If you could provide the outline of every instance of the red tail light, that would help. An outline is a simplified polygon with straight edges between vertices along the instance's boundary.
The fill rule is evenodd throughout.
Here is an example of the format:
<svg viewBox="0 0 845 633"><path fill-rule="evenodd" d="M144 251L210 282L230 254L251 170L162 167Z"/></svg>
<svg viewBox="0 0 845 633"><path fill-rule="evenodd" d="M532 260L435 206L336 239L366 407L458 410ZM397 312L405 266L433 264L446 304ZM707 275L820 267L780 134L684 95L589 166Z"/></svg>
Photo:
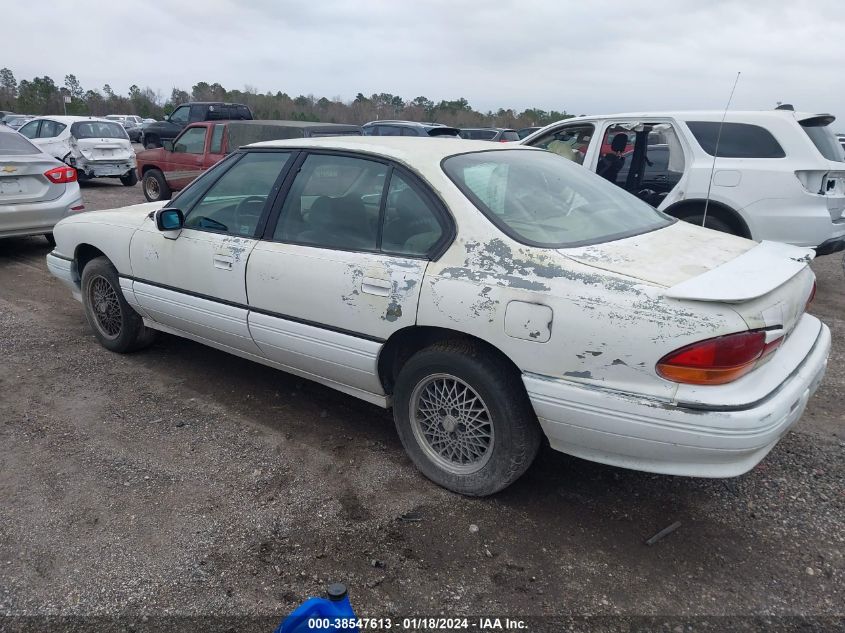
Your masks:
<svg viewBox="0 0 845 633"><path fill-rule="evenodd" d="M657 373L665 379L680 383L706 385L720 385L736 380L751 371L759 361L776 350L782 342L782 336L766 343L767 331L756 330L722 336L698 342L679 349L663 357L656 366Z"/></svg>
<svg viewBox="0 0 845 633"><path fill-rule="evenodd" d="M76 171L73 167L65 166L60 166L47 171L44 174L50 181L56 184L61 184L73 182L77 180L77 175Z"/></svg>

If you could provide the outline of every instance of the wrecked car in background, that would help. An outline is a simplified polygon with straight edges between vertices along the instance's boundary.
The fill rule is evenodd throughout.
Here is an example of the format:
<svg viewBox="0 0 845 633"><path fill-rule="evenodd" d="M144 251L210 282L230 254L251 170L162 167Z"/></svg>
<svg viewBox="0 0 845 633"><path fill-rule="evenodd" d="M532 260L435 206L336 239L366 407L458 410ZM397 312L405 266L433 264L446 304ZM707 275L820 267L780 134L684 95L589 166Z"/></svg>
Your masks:
<svg viewBox="0 0 845 633"><path fill-rule="evenodd" d="M119 122L91 117L57 116L37 117L20 128L19 132L28 138L44 151L76 169L80 180L105 177L117 177L125 186L134 186L137 182L135 153L126 131Z"/></svg>
<svg viewBox="0 0 845 633"><path fill-rule="evenodd" d="M264 142L240 149L198 178L168 205L153 203L66 218L53 229L57 246L47 257L48 267L81 302L96 338L109 350L125 353L151 344L156 330L172 333L313 380L382 407L392 407L397 431L412 461L427 477L450 490L469 495L489 495L513 483L532 463L544 434L556 450L615 466L676 475L727 477L743 474L760 461L800 417L824 373L830 346L829 328L805 311L816 289L808 249L768 242L762 244L677 221L559 155L531 148L467 141L337 137Z"/></svg>
<svg viewBox="0 0 845 633"><path fill-rule="evenodd" d="M819 256L845 250L845 154L831 130L833 115L797 112L783 108L769 111L748 111L659 112L576 117L552 124L523 139L520 143L553 151L595 172L671 216L699 225L757 240L773 240L814 248Z"/></svg>
<svg viewBox="0 0 845 633"><path fill-rule="evenodd" d="M165 140L162 147L143 151L137 154L137 169L145 198L150 202L169 199L174 191L179 191L204 172L240 146L266 140L293 138L306 138L339 135L362 135L361 127L356 125L277 120L203 122L191 124L173 141Z"/></svg>

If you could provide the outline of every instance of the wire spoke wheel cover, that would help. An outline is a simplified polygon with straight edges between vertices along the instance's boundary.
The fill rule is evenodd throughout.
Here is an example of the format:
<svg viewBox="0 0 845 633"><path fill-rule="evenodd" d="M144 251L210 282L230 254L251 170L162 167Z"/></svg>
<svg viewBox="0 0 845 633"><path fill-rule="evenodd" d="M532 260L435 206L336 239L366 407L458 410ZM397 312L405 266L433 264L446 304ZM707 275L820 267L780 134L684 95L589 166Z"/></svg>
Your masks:
<svg viewBox="0 0 845 633"><path fill-rule="evenodd" d="M120 303L116 291L110 282L102 276L98 275L91 280L88 291L88 298L94 317L95 324L102 335L110 339L115 339L120 335L123 324L123 318Z"/></svg>
<svg viewBox="0 0 845 633"><path fill-rule="evenodd" d="M464 381L450 374L438 373L426 377L417 384L412 393L409 404L409 417L414 436L429 459L448 472L463 475L477 472L485 466L492 455L494 443L494 431L492 418L487 406L477 392Z"/></svg>

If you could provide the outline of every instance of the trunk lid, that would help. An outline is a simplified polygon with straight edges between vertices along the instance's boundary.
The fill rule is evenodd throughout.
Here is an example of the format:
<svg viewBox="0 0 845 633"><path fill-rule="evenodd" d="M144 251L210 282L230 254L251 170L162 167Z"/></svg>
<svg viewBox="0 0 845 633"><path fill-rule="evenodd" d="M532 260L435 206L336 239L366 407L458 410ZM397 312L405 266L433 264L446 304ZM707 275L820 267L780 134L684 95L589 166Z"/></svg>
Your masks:
<svg viewBox="0 0 845 633"><path fill-rule="evenodd" d="M664 297L670 300L722 303L727 304L744 319L750 329L779 326L789 332L803 313L813 285L814 276L808 265L815 254L813 250L775 242L755 242L681 222L677 222L669 227L646 234L609 243L560 251L565 255L583 264L635 278L665 288Z"/></svg>
<svg viewBox="0 0 845 633"><path fill-rule="evenodd" d="M60 165L55 160L45 155L37 154L33 155L16 155L12 156L0 155L0 205L7 205L43 202L57 199L66 191L66 185L53 183L43 174L49 170Z"/></svg>
<svg viewBox="0 0 845 633"><path fill-rule="evenodd" d="M123 161L130 160L134 155L131 144L128 140L113 138L84 138L75 140L76 148L83 157L90 162L97 161Z"/></svg>

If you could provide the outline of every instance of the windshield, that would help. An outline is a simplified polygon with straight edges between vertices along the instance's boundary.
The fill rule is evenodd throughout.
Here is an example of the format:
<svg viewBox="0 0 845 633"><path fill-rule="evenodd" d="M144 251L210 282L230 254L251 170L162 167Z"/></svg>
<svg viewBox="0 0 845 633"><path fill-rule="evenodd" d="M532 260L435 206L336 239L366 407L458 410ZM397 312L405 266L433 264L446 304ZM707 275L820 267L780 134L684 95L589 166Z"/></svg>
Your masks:
<svg viewBox="0 0 845 633"><path fill-rule="evenodd" d="M615 240L662 228L675 221L644 202L566 159L550 152L514 149L477 152L452 156L443 161L442 166L447 175L483 213L510 237L529 245L552 248L570 247Z"/></svg>
<svg viewBox="0 0 845 633"><path fill-rule="evenodd" d="M93 138L106 138L129 139L125 131L121 124L109 121L85 121L73 123L71 127L71 135L78 139Z"/></svg>
<svg viewBox="0 0 845 633"><path fill-rule="evenodd" d="M828 160L840 162L845 162L845 151L832 132L828 125L819 125L813 120L809 121L815 124L807 124L807 122L801 122L802 129L804 130L821 154Z"/></svg>

